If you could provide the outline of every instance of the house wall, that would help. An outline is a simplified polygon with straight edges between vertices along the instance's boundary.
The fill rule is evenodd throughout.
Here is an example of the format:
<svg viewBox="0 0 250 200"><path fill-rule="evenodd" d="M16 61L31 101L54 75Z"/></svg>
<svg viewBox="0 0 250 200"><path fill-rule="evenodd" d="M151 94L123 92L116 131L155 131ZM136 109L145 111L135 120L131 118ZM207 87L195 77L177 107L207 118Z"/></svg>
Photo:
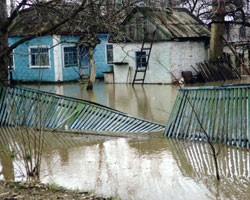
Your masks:
<svg viewBox="0 0 250 200"><path fill-rule="evenodd" d="M62 35L63 36L54 35L52 36L46 36L32 39L19 46L14 50L13 55L14 68L13 73L13 79L20 81L39 81L50 82L71 81L80 79L80 73L84 71L88 76L90 72L89 68L88 59L86 56L81 57L81 60L78 66L65 67L64 64L64 53L63 49L67 46L75 46L79 38L78 36L70 36ZM51 48L49 52L49 56L50 62L48 68L30 68L30 61L29 48L32 46L45 46ZM94 55L97 73L97 78L103 78L104 76L103 72L109 71L110 64L107 64L106 58L106 54L107 34L100 34L99 38L102 42L96 47ZM21 37L9 37L9 43L12 44L21 39ZM80 70L79 66L84 67L84 70Z"/></svg>
<svg viewBox="0 0 250 200"><path fill-rule="evenodd" d="M46 36L42 37L36 38L24 43L24 44L20 45L14 50L13 55L13 68L14 66L13 74L13 78L14 80L25 81L36 81L40 80L47 81L53 81L55 80L54 65L54 57L53 52L51 49L49 52L50 61L50 65L49 68L30 68L29 51L29 47L32 46L46 46L51 47L53 44L52 36ZM11 45L22 38L16 37L12 37L8 40Z"/></svg>
<svg viewBox="0 0 250 200"><path fill-rule="evenodd" d="M94 56L95 63L96 69L96 73L97 73L96 77L99 78L103 78L104 76L103 72L108 72L110 69L111 64L108 64L107 61L106 50L106 46L108 43L107 36L109 35L105 34L98 34L98 37L101 42L101 43L96 46Z"/></svg>
<svg viewBox="0 0 250 200"><path fill-rule="evenodd" d="M250 34L250 28L246 26L243 26L239 24L227 24L225 34L224 32L224 37L226 38L228 42L236 42L249 40Z"/></svg>
<svg viewBox="0 0 250 200"><path fill-rule="evenodd" d="M54 57L54 65L55 81L63 81L62 65L61 52L61 36L58 36L54 35L53 39L53 43L54 49L53 47Z"/></svg>
<svg viewBox="0 0 250 200"><path fill-rule="evenodd" d="M165 42L154 42L152 49L148 69L146 74L145 83L163 84L167 84L171 83L177 79L181 78L181 71L191 71L195 74L194 70L192 69L191 65L195 67L195 63L203 61L208 59L208 51L205 47L205 43L192 41L180 42L167 41ZM115 83L121 83L132 82L133 80L135 69L135 52L140 50L142 44L130 43L122 44L114 44L114 62L128 62L128 65L114 65L114 77Z"/></svg>
<svg viewBox="0 0 250 200"><path fill-rule="evenodd" d="M67 67L64 66L64 54L63 48L66 47L72 46L76 46L77 41L78 43L79 37L77 36L73 36L61 35L60 38L61 44L58 45L62 48L61 49L60 56L58 56L60 60L59 62L61 63L62 69L61 67L62 71L63 81L71 81L80 79L80 73L79 64L75 66Z"/></svg>
<svg viewBox="0 0 250 200"><path fill-rule="evenodd" d="M227 40L233 47L236 51L241 59L243 59L244 63L248 66L249 66L250 60L249 62L250 50L249 45L248 45L250 37L250 28L245 26L245 27L239 24L227 24L226 30L224 34L224 36ZM229 54L232 62L237 68L240 67L242 67L241 73L245 73L247 74L249 73L245 71L244 72L243 67L240 62L236 56L228 46L229 45L225 45L223 51L228 54Z"/></svg>

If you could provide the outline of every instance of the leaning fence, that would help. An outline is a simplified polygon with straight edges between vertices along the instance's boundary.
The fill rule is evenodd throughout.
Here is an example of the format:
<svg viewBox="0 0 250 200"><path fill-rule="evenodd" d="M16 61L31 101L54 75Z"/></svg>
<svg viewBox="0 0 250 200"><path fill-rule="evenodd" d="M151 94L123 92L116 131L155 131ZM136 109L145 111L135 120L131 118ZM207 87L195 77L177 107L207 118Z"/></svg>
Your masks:
<svg viewBox="0 0 250 200"><path fill-rule="evenodd" d="M165 136L179 138L187 138L195 140L207 141L208 140L228 144L250 148L249 140L250 134L250 85L226 85L228 86L185 87L180 89L166 127L164 133Z"/></svg>
<svg viewBox="0 0 250 200"><path fill-rule="evenodd" d="M50 93L22 87L10 87L0 86L0 126L14 126L43 127L53 129L63 129L83 131L89 130L92 131L126 132L139 133L152 132L159 131L164 129L164 125L138 118L105 106L92 102Z"/></svg>

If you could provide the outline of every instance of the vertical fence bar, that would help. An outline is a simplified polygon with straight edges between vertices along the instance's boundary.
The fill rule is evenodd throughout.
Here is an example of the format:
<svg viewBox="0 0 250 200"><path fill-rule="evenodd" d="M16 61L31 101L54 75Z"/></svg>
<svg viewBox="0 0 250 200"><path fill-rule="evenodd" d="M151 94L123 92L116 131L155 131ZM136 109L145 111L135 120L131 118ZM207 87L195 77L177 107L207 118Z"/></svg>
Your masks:
<svg viewBox="0 0 250 200"><path fill-rule="evenodd" d="M248 124L247 122L248 129L247 127L247 132L248 138L247 136L248 144L248 148L250 148L250 140L249 142L250 138L250 90L248 87L248 92L247 97L248 95L247 107L247 111L248 111L247 116L247 120Z"/></svg>
<svg viewBox="0 0 250 200"><path fill-rule="evenodd" d="M177 96L172 110L170 115L169 122L165 128L164 135L168 137L172 137L176 136L176 130L177 126L176 122L180 120L178 120L179 116L179 113L182 112L181 110L184 104L185 100L185 98L183 98L183 92L181 91L180 90Z"/></svg>
<svg viewBox="0 0 250 200"><path fill-rule="evenodd" d="M243 106L244 100L242 88L239 88L239 99L238 114L239 112L238 117L239 115L238 120L238 127L239 125L237 137L238 137L238 145L241 146L242 144L242 133L243 129L242 131L243 125L243 117L244 113Z"/></svg>
<svg viewBox="0 0 250 200"><path fill-rule="evenodd" d="M142 132L140 133L159 131L164 129L164 125L131 116L117 110L88 101L77 99L40 91L21 87L11 87L0 86L0 95L1 93L0 102L0 125L14 125L21 126L40 127L40 124L46 128L63 128L66 124L70 130L75 130L119 131L122 132Z"/></svg>
<svg viewBox="0 0 250 200"><path fill-rule="evenodd" d="M232 126L234 122L234 88L230 90L229 103L229 122L228 137L226 142L230 144L233 144L233 135L234 129L233 131Z"/></svg>
<svg viewBox="0 0 250 200"><path fill-rule="evenodd" d="M244 88L243 92L244 90L243 97L244 97L242 109L243 111L243 116L242 123L243 121L242 128L242 143L243 141L242 146L245 147L246 147L247 135L247 94L248 88Z"/></svg>
<svg viewBox="0 0 250 200"><path fill-rule="evenodd" d="M234 145L237 145L238 147L238 137L239 125L238 120L239 116L238 114L239 98L239 89L237 88L235 88L234 100L235 102L234 112L235 112L234 114L235 118L234 116L234 121L233 121L234 123L232 127L233 131L234 129L233 135Z"/></svg>
<svg viewBox="0 0 250 200"><path fill-rule="evenodd" d="M226 89L224 90L225 94L225 107L224 120L225 124L224 126L225 128L223 134L223 142L221 143L226 144L227 144L229 138L230 124L230 115L231 117L230 112L230 91L231 93L230 89Z"/></svg>
<svg viewBox="0 0 250 200"><path fill-rule="evenodd" d="M217 114L216 121L215 119L214 132L214 138L215 142L221 142L221 137L220 135L222 131L223 123L224 123L222 119L224 111L222 110L224 110L223 99L223 90L217 90L217 102L216 109L218 113Z"/></svg>
<svg viewBox="0 0 250 200"><path fill-rule="evenodd" d="M192 87L182 88L180 90L170 117L168 122L166 128L171 127L171 134L169 134L168 130L165 130L165 136L172 137L190 138L193 139L206 140L206 136L202 133L204 128L209 138L212 141L234 145L241 147L250 147L249 143L250 131L250 121L249 117L250 113L250 85L228 85L230 86L208 87ZM194 117L194 112L196 109L198 118L197 123ZM201 124L198 123L199 120Z"/></svg>

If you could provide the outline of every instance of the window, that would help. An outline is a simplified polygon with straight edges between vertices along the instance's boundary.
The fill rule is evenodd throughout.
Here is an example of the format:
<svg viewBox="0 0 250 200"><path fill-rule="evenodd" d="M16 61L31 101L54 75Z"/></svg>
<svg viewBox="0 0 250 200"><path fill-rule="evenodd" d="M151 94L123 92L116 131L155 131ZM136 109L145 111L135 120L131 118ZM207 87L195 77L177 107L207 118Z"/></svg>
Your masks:
<svg viewBox="0 0 250 200"><path fill-rule="evenodd" d="M49 48L47 47L31 47L30 50L30 65L32 68L39 67L49 67Z"/></svg>
<svg viewBox="0 0 250 200"><path fill-rule="evenodd" d="M239 30L239 39L245 39L246 37L246 29L244 25L242 25Z"/></svg>
<svg viewBox="0 0 250 200"><path fill-rule="evenodd" d="M106 57L107 60L108 65L109 64L113 62L113 45L111 44L107 44L106 47L106 51L107 59Z"/></svg>
<svg viewBox="0 0 250 200"><path fill-rule="evenodd" d="M14 59L13 50L12 53L9 54L8 61L8 67L9 69L13 69L14 67Z"/></svg>
<svg viewBox="0 0 250 200"><path fill-rule="evenodd" d="M146 52L144 51L139 51L137 52L136 53L136 67L138 68L147 67L146 64L147 66Z"/></svg>
<svg viewBox="0 0 250 200"><path fill-rule="evenodd" d="M66 67L70 67L77 66L78 64L78 58L77 47L75 46L71 46L73 47L64 47L64 66Z"/></svg>

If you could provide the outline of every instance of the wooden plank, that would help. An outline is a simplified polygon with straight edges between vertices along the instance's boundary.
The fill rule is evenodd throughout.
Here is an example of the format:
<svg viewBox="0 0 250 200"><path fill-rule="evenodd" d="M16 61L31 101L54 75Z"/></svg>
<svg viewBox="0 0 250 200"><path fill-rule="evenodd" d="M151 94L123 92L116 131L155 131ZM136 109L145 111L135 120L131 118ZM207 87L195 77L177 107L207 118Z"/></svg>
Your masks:
<svg viewBox="0 0 250 200"><path fill-rule="evenodd" d="M201 75L205 82L215 81L219 81L235 79L240 79L241 77L241 75L237 72L236 68L232 65L232 63L227 55L223 55L222 57L217 59L214 61L206 61L195 64L197 65Z"/></svg>

